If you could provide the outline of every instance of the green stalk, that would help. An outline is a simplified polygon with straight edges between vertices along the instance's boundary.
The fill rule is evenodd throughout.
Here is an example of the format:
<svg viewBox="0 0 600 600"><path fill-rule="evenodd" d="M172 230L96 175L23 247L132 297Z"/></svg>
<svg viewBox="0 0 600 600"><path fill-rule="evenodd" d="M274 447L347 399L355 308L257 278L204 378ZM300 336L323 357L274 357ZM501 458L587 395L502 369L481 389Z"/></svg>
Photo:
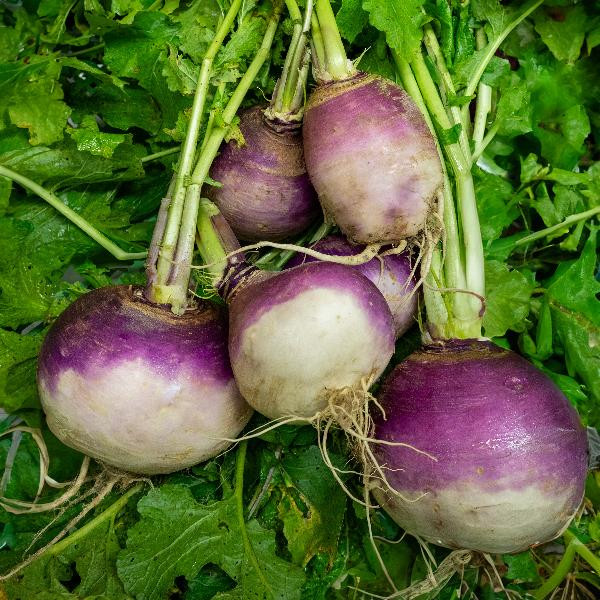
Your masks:
<svg viewBox="0 0 600 600"><path fill-rule="evenodd" d="M163 293L171 272L178 242L186 194L186 185L192 168L196 150L199 130L207 94L212 64L217 53L230 30L242 4L242 0L234 0L219 27L203 59L195 94L188 128L180 157L172 200L168 212L167 221L157 264L157 282L148 289L149 299L158 303L169 303Z"/></svg>
<svg viewBox="0 0 600 600"><path fill-rule="evenodd" d="M310 28L310 20L312 13L312 0L308 0L304 22L301 19L301 14L294 0L287 0L289 13L294 20L294 31L286 57L281 76L278 81L273 99L265 114L268 118L289 121L301 121L303 110L306 80L308 75L308 61L306 60L307 34Z"/></svg>
<svg viewBox="0 0 600 600"><path fill-rule="evenodd" d="M222 125L213 128L201 152L191 177L191 182L188 186L180 224L179 238L169 279L165 289L166 303L170 304L174 313L179 314L185 310L187 301L187 290L191 273L191 266L199 208L201 188L209 173L209 169L232 122L249 88L268 57L281 14L281 5L277 3L271 16L260 48L236 88L222 114Z"/></svg>
<svg viewBox="0 0 600 600"><path fill-rule="evenodd" d="M334 80L342 80L354 75L354 70L347 59L346 52L339 32L334 14L329 0L316 0L315 7L318 19L319 26L324 45L325 53L324 71Z"/></svg>
<svg viewBox="0 0 600 600"><path fill-rule="evenodd" d="M267 579L255 554L249 537L244 515L243 485L244 479L244 470L247 451L247 441L241 442L237 453L236 462L235 489L234 493L235 497L238 521L245 553L256 572L265 589L269 594L271 598L275 598L274 592Z"/></svg>
<svg viewBox="0 0 600 600"><path fill-rule="evenodd" d="M464 251L464 270L466 282L463 293L455 292L454 303L453 335L460 338L481 336L481 301L476 297L485 295L484 262L483 249L473 182L470 170L470 161L464 155L458 143L444 144L443 149L450 163L455 180L458 210L460 217L460 228L455 237L461 234ZM412 60L411 66L425 104L440 126L445 129L449 127L450 121L433 80L420 51ZM447 240L453 232L447 232Z"/></svg>
<svg viewBox="0 0 600 600"><path fill-rule="evenodd" d="M90 521L67 537L50 547L45 553L46 556L58 555L71 545L86 537L91 531L115 516L125 507L131 497L137 493L142 489L143 485L140 483L129 489L126 493L121 496L109 507Z"/></svg>
<svg viewBox="0 0 600 600"><path fill-rule="evenodd" d="M434 62L444 88L446 97L450 94L456 95L456 90L450 74L447 67L435 33L430 25L424 26L424 43L430 57ZM459 106L450 106L449 111L455 124L458 124L462 127L459 135L459 143L465 158L469 159L471 154L468 136L470 125L468 115L463 114Z"/></svg>
<svg viewBox="0 0 600 600"><path fill-rule="evenodd" d="M579 554L600 576L600 558L595 555L573 534L567 530L563 535L566 545L564 554L554 572L545 582L541 587L530 593L537 600L543 600L557 588L567 576L571 568L576 554Z"/></svg>
<svg viewBox="0 0 600 600"><path fill-rule="evenodd" d="M145 257L148 252L127 252L123 250L77 213L63 203L58 197L48 190L30 179L4 166L0 166L0 175L12 180L29 190L41 198L49 204L61 214L74 224L105 249L118 260L130 260L141 259Z"/></svg>
<svg viewBox="0 0 600 600"><path fill-rule="evenodd" d="M443 260L445 285L450 288L462 289L466 287L466 282L461 255L458 226L452 191L452 187L448 174L443 152L436 134L435 128L416 80L410 66L396 51L392 50L392 54L396 64L404 88L413 99L421 111L434 138L442 167L444 176L443 191L443 216L446 235Z"/></svg>
<svg viewBox="0 0 600 600"><path fill-rule="evenodd" d="M524 245L545 237L557 231L565 228L575 223L586 220L600 213L600 205L587 211L571 215L560 223L535 232L516 241L515 246Z"/></svg>
<svg viewBox="0 0 600 600"><path fill-rule="evenodd" d="M544 0L533 0L502 30L499 35L490 42L485 48L484 54L475 71L468 82L465 93L466 96L472 96L476 89L485 70L501 44L512 31L526 18L543 3Z"/></svg>
<svg viewBox="0 0 600 600"><path fill-rule="evenodd" d="M476 146L472 156L472 164L477 164L482 155L489 144L493 139L497 133L499 129L499 125L496 123L489 128L488 132L480 143L476 142Z"/></svg>
<svg viewBox="0 0 600 600"><path fill-rule="evenodd" d="M326 61L324 41L316 14L314 12L311 16L311 46L313 50L313 60L316 64L316 71L320 72L324 70Z"/></svg>
<svg viewBox="0 0 600 600"><path fill-rule="evenodd" d="M295 0L286 0L286 4L290 17L294 23L292 37L288 51L285 60L281 76L277 83L273 99L270 105L269 110L275 114L280 114L284 112L284 99L286 84L292 71L292 64L296 47L302 35L303 26L301 13Z"/></svg>
<svg viewBox="0 0 600 600"><path fill-rule="evenodd" d="M447 287L443 277L443 256L438 246L433 251L429 273L427 275L423 289L423 293L425 304L427 308L427 321L430 329L429 334L438 339L445 339L449 337L448 327L450 322L450 311L442 291Z"/></svg>
<svg viewBox="0 0 600 600"><path fill-rule="evenodd" d="M474 148L472 161L475 162L475 155L480 156L484 148L483 144L488 115L491 110L492 102L492 88L484 83L480 82L478 88L476 107L472 137L474 144ZM476 31L476 41L478 49L482 49L487 42L485 31L481 28Z"/></svg>
<svg viewBox="0 0 600 600"><path fill-rule="evenodd" d="M145 156L140 159L142 163L148 162L162 158L167 156L181 152L181 146L176 147L172 148L151 154Z"/></svg>
<svg viewBox="0 0 600 600"><path fill-rule="evenodd" d="M215 226L214 220L221 215L219 210L214 203L209 200L202 198L200 201L200 206L197 223L197 245L200 253L206 266L206 270L212 275L213 287L216 287L218 283L222 280L227 264L226 253L223 242Z"/></svg>
<svg viewBox="0 0 600 600"><path fill-rule="evenodd" d="M225 82L221 82L218 87L215 93L213 98L213 102L209 114L205 131L205 134L200 148L200 152L202 152L211 133L213 128L216 116L216 108L218 104L224 96L227 87Z"/></svg>

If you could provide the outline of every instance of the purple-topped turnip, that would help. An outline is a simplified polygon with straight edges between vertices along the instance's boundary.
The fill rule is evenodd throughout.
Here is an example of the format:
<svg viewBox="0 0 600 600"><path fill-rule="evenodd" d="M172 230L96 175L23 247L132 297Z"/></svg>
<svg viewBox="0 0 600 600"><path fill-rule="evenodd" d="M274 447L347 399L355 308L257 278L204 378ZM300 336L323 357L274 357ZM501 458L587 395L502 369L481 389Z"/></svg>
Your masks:
<svg viewBox="0 0 600 600"><path fill-rule="evenodd" d="M244 263L240 254L236 254L233 265L226 257L234 250L231 233L227 223L214 204L203 199L199 221L199 250L214 278L214 285L229 305L229 354L236 381L242 394L252 407L267 416L275 419L296 417L309 420L326 410L330 401L335 402L336 393L350 388L360 390L381 375L393 354L395 338L392 316L384 297L372 282L351 266L319 261L297 266L281 272L261 271Z"/></svg>
<svg viewBox="0 0 600 600"><path fill-rule="evenodd" d="M127 471L149 474L171 472L197 463L216 454L229 444L214 438L234 438L249 420L252 410L244 401L236 387L227 353L227 321L222 311L209 303L203 303L179 316L146 300L142 289L129 286L116 286L97 289L82 296L60 315L46 337L39 357L38 380L41 400L50 429L66 444L97 459Z"/></svg>
<svg viewBox="0 0 600 600"><path fill-rule="evenodd" d="M228 331L225 313L209 302L191 300L188 295L200 185L188 182L199 170L192 168L204 98L212 60L240 9L241 1L234 1L219 29L203 63L189 126L173 184L161 206L147 259L147 285L145 289L123 286L101 288L81 296L53 324L45 339L39 358L38 381L41 399L49 427L61 441L105 463L129 472L144 474L167 473L193 465L222 451L247 423L253 411L241 396L236 386L227 352ZM265 60L278 24L281 9L277 8L269 18L261 49L249 67L223 114L223 126L212 130L199 169L211 162L249 86Z"/></svg>
<svg viewBox="0 0 600 600"><path fill-rule="evenodd" d="M314 262L261 278L254 284L251 278L229 301L230 319L229 354L235 377L242 395L256 410L271 418L294 416L309 418L326 409L331 392L345 388L360 388L362 379L375 379L383 372L393 353L395 340L392 316L384 298L374 284L352 267L324 262Z"/></svg>
<svg viewBox="0 0 600 600"><path fill-rule="evenodd" d="M416 284L409 251L398 254L385 254L354 267L376 285L386 300L391 311L397 337L403 335L416 321L418 306L418 296L414 289ZM365 247L352 245L341 235L331 235L313 244L311 248L327 255L348 256L355 255L362 251ZM319 260L306 254L298 253L287 264L287 268Z"/></svg>
<svg viewBox="0 0 600 600"><path fill-rule="evenodd" d="M319 29L313 40L317 51L314 57L317 86L309 98L305 112L303 131L304 148L307 170L325 213L331 217L350 241L362 244L396 244L418 233L424 226L442 184L442 168L433 137L421 113L409 95L395 83L379 76L358 72L348 60L328 0L317 0L314 27Z"/></svg>
<svg viewBox="0 0 600 600"><path fill-rule="evenodd" d="M294 22L294 30L281 77L277 84L268 108L254 107L241 112L239 126L244 141L232 140L223 146L220 154L213 162L209 176L220 185L205 185L205 194L215 202L238 238L250 241L278 241L301 232L309 226L321 212L317 197L306 172L301 133L302 116L304 111L305 84L310 60L306 40L309 27L311 10L307 10L303 26L301 14L295 2L287 2L291 17Z"/></svg>
<svg viewBox="0 0 600 600"><path fill-rule="evenodd" d="M423 291L427 316L425 346L395 367L383 383L379 401L382 410L374 409L372 438L381 441L368 446L371 453L365 464L367 484L378 501L403 528L422 539L448 547L496 553L518 552L555 538L564 531L582 501L587 470L587 441L585 431L566 397L547 376L513 351L501 348L482 337L482 319L485 308L484 258L471 169L468 146L439 138L455 185L445 189L443 211L445 230L443 253L436 247ZM396 56L401 78L429 120L447 129L452 125L420 49L409 64Z"/></svg>
<svg viewBox="0 0 600 600"><path fill-rule="evenodd" d="M244 138L243 145L234 140L227 143L213 164L210 175L222 186L205 186L205 192L218 206L236 234L240 239L252 241L266 240L278 241L301 232L309 226L320 213L320 208L306 171L303 154L300 123L292 121L288 123L270 120L258 106L242 112L239 126Z"/></svg>
<svg viewBox="0 0 600 600"><path fill-rule="evenodd" d="M555 538L564 530L581 503L587 469L587 437L576 412L553 382L525 359L488 341L470 340L450 340L425 347L397 366L386 380L380 399L387 416L385 420L375 413L377 438L386 441L400 440L431 455L436 460L405 447L377 445L376 456L390 486L403 497L396 496L383 486L374 489L374 495L404 528L430 542L453 548L469 548L492 553L516 552ZM402 465L402 471L394 470L394 465Z"/></svg>

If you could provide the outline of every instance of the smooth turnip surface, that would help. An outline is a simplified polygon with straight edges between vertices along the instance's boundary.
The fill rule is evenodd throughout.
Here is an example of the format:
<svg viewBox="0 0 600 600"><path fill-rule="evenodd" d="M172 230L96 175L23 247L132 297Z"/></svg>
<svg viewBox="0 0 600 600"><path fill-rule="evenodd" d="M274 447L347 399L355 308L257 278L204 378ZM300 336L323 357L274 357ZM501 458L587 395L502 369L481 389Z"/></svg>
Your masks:
<svg viewBox="0 0 600 600"><path fill-rule="evenodd" d="M415 286L415 279L411 277L412 269L410 256L407 251L401 254L387 255L353 267L377 286L389 305L394 322L396 336L400 337L415 323L418 307L418 297L416 293L409 295ZM343 236L331 235L317 242L311 248L327 255L350 256L360 253L365 247L350 244ZM316 261L319 259L298 252L287 264L287 268Z"/></svg>
<svg viewBox="0 0 600 600"><path fill-rule="evenodd" d="M409 532L439 545L495 553L516 552L553 539L566 527L582 501L587 467L587 444L585 431L576 412L562 393L549 378L520 356L486 341L468 340L450 340L443 345L425 347L398 365L385 381L380 401L387 414L387 421L376 415L375 438L407 443L436 457L437 462L408 448L378 445L375 452L391 486L412 502L406 502L378 489L374 495L397 522Z"/></svg>
<svg viewBox="0 0 600 600"><path fill-rule="evenodd" d="M397 85L380 77L362 73L349 79L322 84L311 95L306 107L303 130L304 148L307 169L324 211L332 217L346 236L354 243L396 243L419 232L423 227L437 192L442 184L442 169L433 138L419 110L409 96Z"/></svg>
<svg viewBox="0 0 600 600"><path fill-rule="evenodd" d="M109 464L132 472L148 474L172 472L197 463L217 454L229 444L214 438L234 438L250 419L252 410L242 399L236 387L227 354L227 328L225 316L208 302L178 318L168 310L143 300L139 291L126 285L97 289L82 296L61 314L46 336L39 359L38 380L40 395L50 428L63 443Z"/></svg>
<svg viewBox="0 0 600 600"><path fill-rule="evenodd" d="M223 146L221 153L215 160L211 169L211 177L221 183L223 187L205 186L205 192L217 205L239 238L250 241L270 240L277 241L301 232L311 224L321 212L315 192L308 178L304 161L302 142L298 123L279 124L266 119L261 108L255 107L242 113L239 127L246 141L242 146L234 139Z"/></svg>
<svg viewBox="0 0 600 600"><path fill-rule="evenodd" d="M256 410L271 418L291 416L310 417L327 407L326 393L348 386L359 386L362 378L380 375L392 356L395 338L391 313L385 300L375 285L351 267L331 263L315 262L275 274L265 280L249 284L234 295L230 303L230 326L229 349L232 367L241 393Z"/></svg>

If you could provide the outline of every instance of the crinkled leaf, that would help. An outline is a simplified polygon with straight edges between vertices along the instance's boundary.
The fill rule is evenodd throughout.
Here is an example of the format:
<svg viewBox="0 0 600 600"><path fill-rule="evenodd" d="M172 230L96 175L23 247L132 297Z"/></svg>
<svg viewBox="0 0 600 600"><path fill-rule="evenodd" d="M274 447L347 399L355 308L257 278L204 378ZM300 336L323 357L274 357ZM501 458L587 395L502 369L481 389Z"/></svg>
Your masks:
<svg viewBox="0 0 600 600"><path fill-rule="evenodd" d="M569 374L579 376L584 381L591 396L597 400L600 399L600 301L597 296L600 292L600 283L595 278L596 256L596 233L594 232L589 238L579 259L569 264L559 266L547 289L547 297L552 314L553 328L555 335L564 350L566 363Z"/></svg>
<svg viewBox="0 0 600 600"><path fill-rule="evenodd" d="M71 128L66 131L76 142L78 150L82 151L86 151L93 155L109 158L113 156L114 152L119 145L127 141L131 141L131 136L126 134L106 133L99 131L98 125L94 117L86 117L79 126L78 128Z"/></svg>
<svg viewBox="0 0 600 600"><path fill-rule="evenodd" d="M367 24L369 19L369 14L362 8L362 0L342 0L341 6L336 16L336 21L341 35L352 44L355 39L363 30Z"/></svg>
<svg viewBox="0 0 600 600"><path fill-rule="evenodd" d="M36 379L36 361L43 336L40 332L25 335L12 331L0 329L0 406L8 412L12 412L23 407L28 408L38 407Z"/></svg>
<svg viewBox="0 0 600 600"><path fill-rule="evenodd" d="M506 575L508 579L520 582L528 582L535 583L541 580L537 570L536 564L529 552L523 552L515 555L504 555L503 559L508 567Z"/></svg>
<svg viewBox="0 0 600 600"><path fill-rule="evenodd" d="M312 446L301 452L287 455L282 462L282 468L289 477L302 497L297 499L295 495L290 494L284 498L280 506L281 518L284 524L284 532L293 561L297 564L304 566L318 553L326 554L332 562L335 556L345 511L346 497L343 491L326 466L317 447ZM337 468L344 466L341 458L334 455L330 457Z"/></svg>
<svg viewBox="0 0 600 600"><path fill-rule="evenodd" d="M514 78L509 85L510 93L502 93L498 104L496 120L499 134L512 137L526 133L532 130L532 114L529 89L525 81Z"/></svg>
<svg viewBox="0 0 600 600"><path fill-rule="evenodd" d="M573 6L560 7L555 6L536 11L534 17L535 27L541 38L558 60L573 62L579 57L586 33L592 20L581 3Z"/></svg>
<svg viewBox="0 0 600 600"><path fill-rule="evenodd" d="M484 248L488 247L490 242L500 237L502 233L518 216L517 197L511 184L503 178L476 169L474 179L476 187L476 195L482 238L484 242Z"/></svg>
<svg viewBox="0 0 600 600"><path fill-rule="evenodd" d="M486 336L490 337L503 336L507 330L522 331L525 326L525 320L529 312L529 305L533 286L526 276L516 270L510 270L507 265L498 261L486 261L485 265L486 281L486 309L483 319L483 324Z"/></svg>
<svg viewBox="0 0 600 600"><path fill-rule="evenodd" d="M301 569L275 555L275 537L273 532L263 529L255 519L245 524L251 544L261 570L259 574L246 551L240 535L240 524L234 496L209 505L199 504L185 485L165 485L154 489L137 504L141 520L129 529L126 549L120 553L117 562L119 575L127 591L140 600L158 600L164 598L176 577L183 576L191 581L205 564L212 563L218 565L237 582L236 588L220 597L249 599L268 597L270 587L271 597L289 600L299 598L304 576Z"/></svg>
<svg viewBox="0 0 600 600"><path fill-rule="evenodd" d="M129 599L116 573L115 560L120 548L113 524L109 521L94 529L87 535L75 543L69 544L59 553L49 552L24 569L20 574L4 583L5 591L10 598L16 600L27 600L35 598L41 600L75 600L84 598L98 600L125 600Z"/></svg>
<svg viewBox="0 0 600 600"><path fill-rule="evenodd" d="M419 11L425 0L389 0L385 2L374 0L363 0L363 7L369 14L369 22L379 30L385 33L388 45L406 59L410 61L419 47L422 37L422 27L427 18Z"/></svg>

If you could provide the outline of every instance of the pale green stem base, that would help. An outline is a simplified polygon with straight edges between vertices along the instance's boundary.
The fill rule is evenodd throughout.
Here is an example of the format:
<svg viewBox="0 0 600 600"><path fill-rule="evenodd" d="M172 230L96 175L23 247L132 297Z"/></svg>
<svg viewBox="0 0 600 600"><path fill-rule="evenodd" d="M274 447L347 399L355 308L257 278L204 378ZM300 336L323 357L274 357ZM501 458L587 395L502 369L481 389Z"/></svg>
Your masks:
<svg viewBox="0 0 600 600"><path fill-rule="evenodd" d="M166 225L156 269L157 275L157 282L155 286L150 286L148 290L148 296L150 300L159 303L167 303L163 291L166 285L171 285L169 279L172 270L179 241L185 201L187 184L192 168L195 155L199 131L208 89L211 70L214 59L226 36L229 32L241 7L242 0L234 0L219 27L207 51L202 63L196 89L189 123L182 149L171 203L169 207ZM188 279L177 295L187 297Z"/></svg>

